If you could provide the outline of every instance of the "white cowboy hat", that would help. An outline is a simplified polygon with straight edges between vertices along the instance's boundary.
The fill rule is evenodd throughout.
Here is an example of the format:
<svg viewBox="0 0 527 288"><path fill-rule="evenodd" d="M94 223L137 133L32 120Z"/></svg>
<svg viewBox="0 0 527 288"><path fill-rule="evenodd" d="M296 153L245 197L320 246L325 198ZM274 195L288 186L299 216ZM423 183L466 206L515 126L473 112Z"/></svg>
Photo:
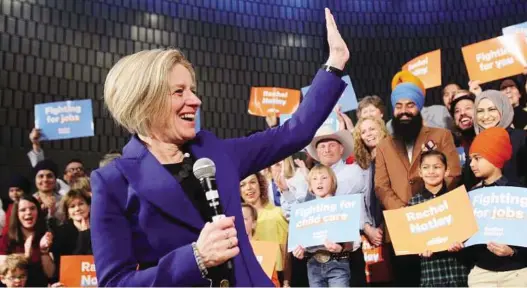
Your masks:
<svg viewBox="0 0 527 288"><path fill-rule="evenodd" d="M341 130L336 132L329 126L323 126L317 130L315 136L310 144L306 148L307 151L312 158L319 162L319 158L317 154L316 147L318 143L322 140L331 139L336 141L340 143L344 148L342 159L345 160L348 158L353 151L354 141L352 134L346 130Z"/></svg>

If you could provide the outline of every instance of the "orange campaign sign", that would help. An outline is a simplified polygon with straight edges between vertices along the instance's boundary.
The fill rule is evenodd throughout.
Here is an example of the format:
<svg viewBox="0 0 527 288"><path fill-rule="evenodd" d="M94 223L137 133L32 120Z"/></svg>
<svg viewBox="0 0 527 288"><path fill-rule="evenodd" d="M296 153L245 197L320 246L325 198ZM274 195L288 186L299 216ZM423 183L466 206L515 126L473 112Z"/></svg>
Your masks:
<svg viewBox="0 0 527 288"><path fill-rule="evenodd" d="M469 76L470 80L478 80L484 83L520 74L524 71L524 67L527 66L527 44L524 39L524 36L520 34L511 34L498 37L463 47L462 51L465 63Z"/></svg>
<svg viewBox="0 0 527 288"><path fill-rule="evenodd" d="M272 87L252 87L250 97L248 110L249 114L253 115L266 117L266 116L274 114L293 114L299 106L300 100L300 90Z"/></svg>
<svg viewBox="0 0 527 288"><path fill-rule="evenodd" d="M473 211L472 205L465 187L461 186L441 196L417 205L404 208L383 211L388 230L396 255L420 254L428 250L434 252L445 251L453 242L462 242L474 235L478 230L478 226Z"/></svg>
<svg viewBox="0 0 527 288"><path fill-rule="evenodd" d="M419 78L423 83L426 89L434 87L441 86L441 51L442 50L439 49L423 54L415 58L403 65L402 69L411 72L415 76Z"/></svg>
<svg viewBox="0 0 527 288"><path fill-rule="evenodd" d="M60 282L62 283L67 287L97 287L96 268L95 270L94 257L91 255L75 255L73 256L61 256L60 275Z"/></svg>
<svg viewBox="0 0 527 288"><path fill-rule="evenodd" d="M262 267L264 271L269 278L272 278L274 273L278 255L280 248L278 243L265 241L251 241L252 246L256 257L258 261Z"/></svg>

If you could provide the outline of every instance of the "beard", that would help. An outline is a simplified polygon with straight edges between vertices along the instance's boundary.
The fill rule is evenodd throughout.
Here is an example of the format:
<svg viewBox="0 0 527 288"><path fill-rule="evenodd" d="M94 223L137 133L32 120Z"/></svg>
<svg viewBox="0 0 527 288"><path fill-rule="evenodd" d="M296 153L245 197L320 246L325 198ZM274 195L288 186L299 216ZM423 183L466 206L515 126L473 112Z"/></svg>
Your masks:
<svg viewBox="0 0 527 288"><path fill-rule="evenodd" d="M476 135L475 130L472 126L471 128L465 129L463 130L458 128L463 139L470 141L474 139Z"/></svg>
<svg viewBox="0 0 527 288"><path fill-rule="evenodd" d="M409 113L404 113L400 114L393 118L392 123L394 133L394 137L402 141L406 144L413 144L417 138L420 132L423 125L423 121L422 116L419 111L417 115L413 115ZM402 120L401 117L406 116L411 119L408 120Z"/></svg>

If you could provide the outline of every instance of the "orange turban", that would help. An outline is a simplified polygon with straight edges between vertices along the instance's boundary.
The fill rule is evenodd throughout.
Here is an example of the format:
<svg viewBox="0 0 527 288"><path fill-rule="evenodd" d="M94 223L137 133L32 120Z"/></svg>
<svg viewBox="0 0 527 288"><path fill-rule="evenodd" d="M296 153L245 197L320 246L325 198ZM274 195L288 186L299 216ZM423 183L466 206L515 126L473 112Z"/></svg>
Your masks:
<svg viewBox="0 0 527 288"><path fill-rule="evenodd" d="M498 127L493 127L484 130L477 135L471 145L469 152L470 155L477 153L498 168L502 169L505 163L512 158L512 146L508 132L504 128Z"/></svg>
<svg viewBox="0 0 527 288"><path fill-rule="evenodd" d="M393 91L397 85L403 83L412 83L419 87L423 93L423 95L426 95L426 90L423 83L422 82L418 77L414 76L411 72L407 71L400 71L392 78L392 82L391 87Z"/></svg>

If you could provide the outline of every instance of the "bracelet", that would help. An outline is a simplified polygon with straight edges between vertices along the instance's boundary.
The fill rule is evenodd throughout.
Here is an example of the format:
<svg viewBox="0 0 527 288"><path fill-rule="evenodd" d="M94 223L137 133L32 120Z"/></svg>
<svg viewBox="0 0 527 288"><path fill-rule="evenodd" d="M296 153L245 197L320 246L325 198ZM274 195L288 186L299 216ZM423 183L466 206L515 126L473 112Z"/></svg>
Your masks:
<svg viewBox="0 0 527 288"><path fill-rule="evenodd" d="M344 76L344 71L341 70L332 66L325 64L323 64L320 68L326 71L334 74L340 78Z"/></svg>
<svg viewBox="0 0 527 288"><path fill-rule="evenodd" d="M194 242L190 245L192 246L194 256L199 269L203 278L204 278L208 275L208 271L204 264L197 248L197 246L196 242Z"/></svg>

